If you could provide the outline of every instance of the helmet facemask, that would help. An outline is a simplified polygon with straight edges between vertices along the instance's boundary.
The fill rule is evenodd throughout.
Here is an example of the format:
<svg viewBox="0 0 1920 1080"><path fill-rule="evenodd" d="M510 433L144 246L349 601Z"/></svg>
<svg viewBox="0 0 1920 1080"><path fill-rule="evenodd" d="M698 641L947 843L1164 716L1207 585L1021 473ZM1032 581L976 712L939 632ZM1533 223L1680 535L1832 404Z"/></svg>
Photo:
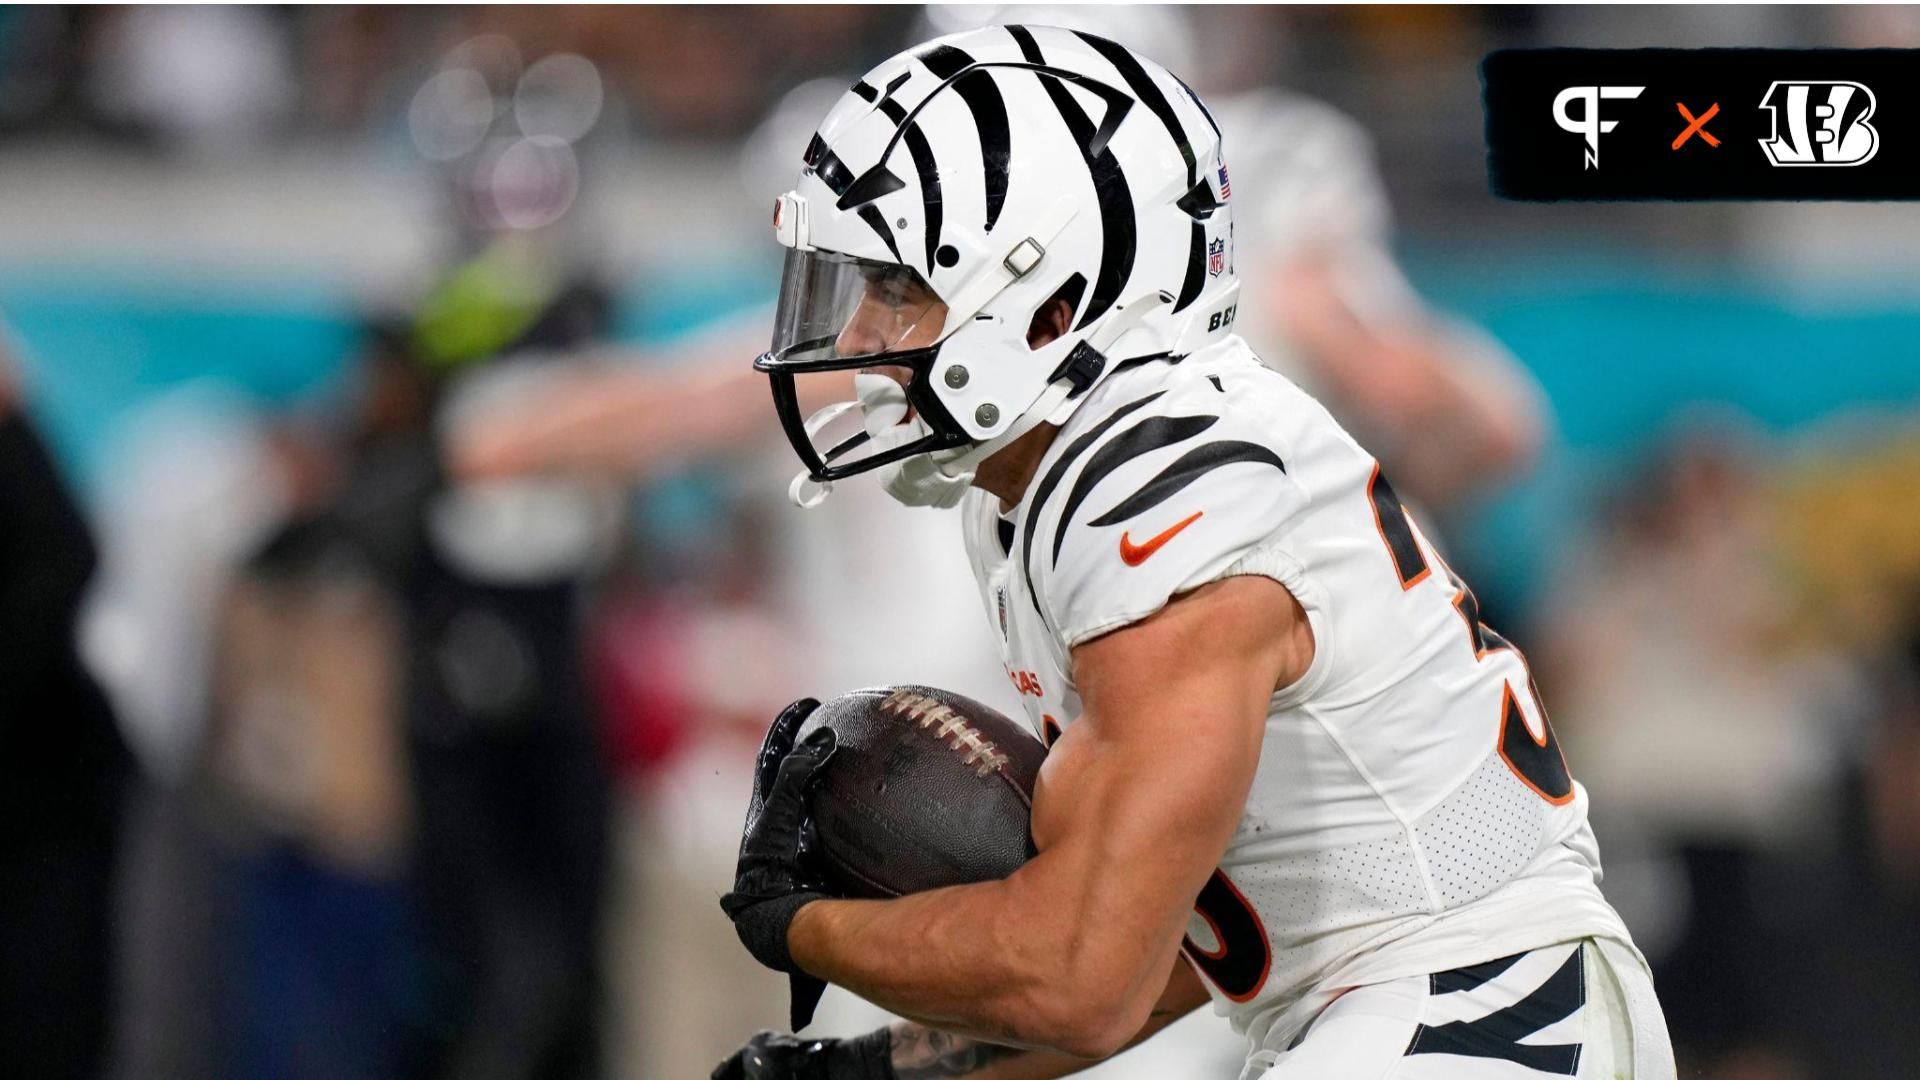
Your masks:
<svg viewBox="0 0 1920 1080"><path fill-rule="evenodd" d="M973 440L953 419L930 388L931 371L947 335L947 306L911 267L816 250L793 249L787 254L771 350L756 360L755 368L769 375L777 413L792 445L814 482L827 483L918 454L967 445ZM908 442L874 438L878 432L861 417L848 416L860 401L837 403L803 416L801 386L810 375L886 368L901 369L907 413L927 428L925 436Z"/></svg>

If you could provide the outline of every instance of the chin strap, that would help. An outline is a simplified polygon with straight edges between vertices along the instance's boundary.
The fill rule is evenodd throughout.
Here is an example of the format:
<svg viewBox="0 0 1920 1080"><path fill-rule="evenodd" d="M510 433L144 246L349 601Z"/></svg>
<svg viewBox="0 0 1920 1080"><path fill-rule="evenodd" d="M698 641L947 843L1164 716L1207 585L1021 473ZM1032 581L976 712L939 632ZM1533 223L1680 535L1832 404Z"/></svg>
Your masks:
<svg viewBox="0 0 1920 1080"><path fill-rule="evenodd" d="M795 475L789 486L789 500L800 509L812 509L823 503L833 490L832 481L816 481L807 472L803 471Z"/></svg>
<svg viewBox="0 0 1920 1080"><path fill-rule="evenodd" d="M794 477L789 487L789 500L804 510L819 506L830 494L833 487L832 482L814 480L810 474L803 470ZM861 404L858 400L835 402L816 410L803 424L803 430L809 440L837 418Z"/></svg>

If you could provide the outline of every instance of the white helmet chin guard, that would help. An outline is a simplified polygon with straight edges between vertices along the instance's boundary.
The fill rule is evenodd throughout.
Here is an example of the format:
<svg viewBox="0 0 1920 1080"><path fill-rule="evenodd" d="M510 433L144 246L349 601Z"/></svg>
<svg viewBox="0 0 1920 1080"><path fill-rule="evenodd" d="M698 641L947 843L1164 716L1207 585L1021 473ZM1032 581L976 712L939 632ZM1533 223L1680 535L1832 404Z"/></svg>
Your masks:
<svg viewBox="0 0 1920 1080"><path fill-rule="evenodd" d="M1185 355L1230 332L1236 300L1228 180L1213 119L1187 85L1151 61L1098 36L1047 27L1004 26L950 35L891 58L863 77L834 107L808 145L798 186L775 202L774 227L787 255L771 349L754 362L770 378L777 412L806 470L793 486L794 501L813 506L842 477L883 467L887 490L913 505L953 505L977 463L1043 422L1063 423L1091 388L1123 363ZM802 417L799 377L849 369L890 372L858 379L859 397ZM1038 314L1059 323L1065 302L1064 332L1034 348L1028 338ZM826 434L856 407L862 412L859 430Z"/></svg>

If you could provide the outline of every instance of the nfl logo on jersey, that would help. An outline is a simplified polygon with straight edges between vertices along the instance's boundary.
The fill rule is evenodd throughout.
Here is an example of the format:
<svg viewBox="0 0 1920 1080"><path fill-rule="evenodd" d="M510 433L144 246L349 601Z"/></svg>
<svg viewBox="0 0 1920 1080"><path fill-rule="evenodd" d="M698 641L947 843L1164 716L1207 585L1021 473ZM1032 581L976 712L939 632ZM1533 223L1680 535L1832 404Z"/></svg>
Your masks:
<svg viewBox="0 0 1920 1080"><path fill-rule="evenodd" d="M1225 269L1225 257L1226 241L1222 239L1216 239L1208 243L1208 273L1212 276L1219 276Z"/></svg>

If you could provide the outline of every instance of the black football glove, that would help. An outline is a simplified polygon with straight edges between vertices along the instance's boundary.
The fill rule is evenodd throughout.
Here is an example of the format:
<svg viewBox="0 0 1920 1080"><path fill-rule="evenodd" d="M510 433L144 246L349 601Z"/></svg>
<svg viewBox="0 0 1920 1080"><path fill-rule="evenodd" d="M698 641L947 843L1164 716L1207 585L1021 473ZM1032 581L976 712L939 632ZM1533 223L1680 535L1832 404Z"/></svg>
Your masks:
<svg viewBox="0 0 1920 1080"><path fill-rule="evenodd" d="M712 1071L710 1080L897 1080L891 1061L891 1032L883 1028L854 1039L807 1039L765 1031L756 1034L746 1045Z"/></svg>
<svg viewBox="0 0 1920 1080"><path fill-rule="evenodd" d="M796 1031L808 1025L826 983L800 970L793 962L787 943L788 929L799 908L825 896L824 886L806 868L811 825L807 817L806 790L834 751L835 737L831 729L821 728L795 747L795 733L819 703L811 698L790 703L772 722L757 759L754 789L750 799L733 890L720 900L746 949L764 966L790 974L790 1024Z"/></svg>

